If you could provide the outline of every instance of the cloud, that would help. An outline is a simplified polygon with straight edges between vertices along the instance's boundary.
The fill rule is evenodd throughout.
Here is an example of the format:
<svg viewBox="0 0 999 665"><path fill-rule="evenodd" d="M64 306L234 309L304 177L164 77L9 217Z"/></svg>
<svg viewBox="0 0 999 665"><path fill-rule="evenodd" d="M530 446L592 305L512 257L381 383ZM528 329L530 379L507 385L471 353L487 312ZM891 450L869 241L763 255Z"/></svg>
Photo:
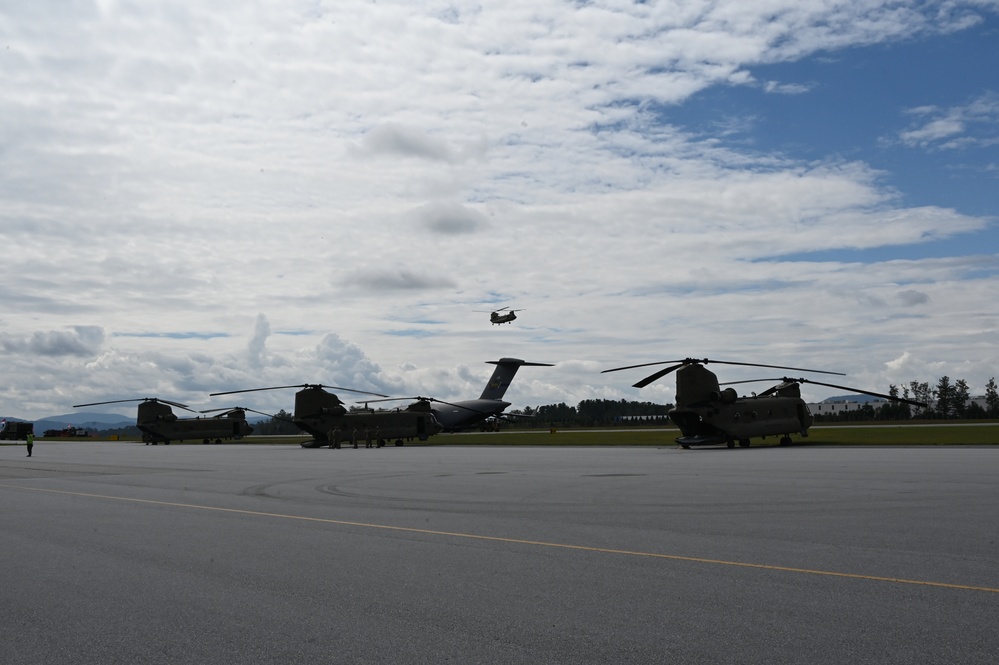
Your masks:
<svg viewBox="0 0 999 665"><path fill-rule="evenodd" d="M373 154L390 154L415 157L432 160L447 162L454 159L452 151L445 141L433 138L420 131L395 124L384 124L376 127L366 134L362 142L365 149Z"/></svg>
<svg viewBox="0 0 999 665"><path fill-rule="evenodd" d="M452 288L456 286L455 282L449 278L405 269L368 269L353 274L348 280L352 284L368 289L378 291L419 291Z"/></svg>
<svg viewBox="0 0 999 665"><path fill-rule="evenodd" d="M898 135L900 142L907 147L944 150L994 146L999 142L999 93L991 91L983 94L963 105L941 108L934 106L927 106L910 109L908 114L919 118L921 122Z"/></svg>
<svg viewBox="0 0 999 665"><path fill-rule="evenodd" d="M99 352L106 336L103 328L95 326L74 326L68 331L36 331L26 338L7 334L0 336L0 345L7 353L25 353L41 356L72 356L89 357Z"/></svg>
<svg viewBox="0 0 999 665"><path fill-rule="evenodd" d="M898 297L903 306L909 307L926 304L930 302L929 296L924 292L913 289L908 289L899 292Z"/></svg>
<svg viewBox="0 0 999 665"><path fill-rule="evenodd" d="M253 333L247 345L247 355L249 367L258 369L264 366L266 359L266 342L271 333L271 328L265 314L258 314Z"/></svg>
<svg viewBox="0 0 999 665"><path fill-rule="evenodd" d="M782 83L775 81L768 81L764 83L764 89L767 93L771 93L791 95L795 95L807 93L811 88L807 85L791 83Z"/></svg>
<svg viewBox="0 0 999 665"><path fill-rule="evenodd" d="M452 164L459 164L472 160L483 159L489 144L484 136L462 141L450 141L442 136L433 136L418 128L405 126L397 123L386 123L374 127L365 134L358 146L352 148L352 152L360 157L367 156L408 157Z"/></svg>
<svg viewBox="0 0 999 665"><path fill-rule="evenodd" d="M476 210L457 203L441 202L433 202L425 205L414 211L414 216L422 226L436 233L444 235L457 235L474 233L487 227L489 222L484 214Z"/></svg>

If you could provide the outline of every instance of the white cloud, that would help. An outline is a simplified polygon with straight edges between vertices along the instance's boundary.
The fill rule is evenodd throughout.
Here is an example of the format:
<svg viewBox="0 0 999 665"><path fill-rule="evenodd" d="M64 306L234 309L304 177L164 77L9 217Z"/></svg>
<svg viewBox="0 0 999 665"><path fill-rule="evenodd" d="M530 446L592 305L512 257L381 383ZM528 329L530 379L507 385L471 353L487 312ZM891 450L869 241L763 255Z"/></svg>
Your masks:
<svg viewBox="0 0 999 665"><path fill-rule="evenodd" d="M955 149L992 146L999 143L999 94L988 92L965 104L946 108L939 108L931 106L912 109L908 113L919 118L921 122L910 129L899 134L899 140L906 146L916 148Z"/></svg>

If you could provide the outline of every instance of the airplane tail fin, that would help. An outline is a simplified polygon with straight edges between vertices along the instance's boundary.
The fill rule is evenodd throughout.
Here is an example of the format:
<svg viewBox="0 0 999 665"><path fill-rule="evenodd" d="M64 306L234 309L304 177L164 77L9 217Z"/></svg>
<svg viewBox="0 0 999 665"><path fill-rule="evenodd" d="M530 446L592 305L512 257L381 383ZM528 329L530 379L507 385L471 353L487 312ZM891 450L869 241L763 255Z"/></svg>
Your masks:
<svg viewBox="0 0 999 665"><path fill-rule="evenodd" d="M482 393L479 399L501 400L517 372L521 366L553 366L548 363L536 363L514 358L503 358L497 361L486 361L497 366Z"/></svg>

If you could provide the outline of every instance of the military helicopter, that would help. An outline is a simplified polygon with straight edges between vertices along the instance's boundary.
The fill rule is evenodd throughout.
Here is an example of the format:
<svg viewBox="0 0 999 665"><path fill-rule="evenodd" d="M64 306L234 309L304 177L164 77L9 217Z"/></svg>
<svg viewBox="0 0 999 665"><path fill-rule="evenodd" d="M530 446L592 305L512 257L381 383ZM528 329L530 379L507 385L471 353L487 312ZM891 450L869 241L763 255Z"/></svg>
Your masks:
<svg viewBox="0 0 999 665"><path fill-rule="evenodd" d="M142 433L142 440L147 445L155 445L161 442L168 446L173 441L202 439L202 443L207 444L213 440L217 445L224 439L239 439L252 433L253 429L246 421L245 409L237 408L224 409L225 412L213 417L177 418L170 406L197 413L185 405L172 401L155 398L138 398L74 405L74 408L129 402L139 402L137 413L136 426Z"/></svg>
<svg viewBox="0 0 999 665"><path fill-rule="evenodd" d="M520 367L527 366L553 366L548 363L529 362L516 358L506 357L496 361L486 361L486 363L497 365L478 399L448 402L431 397L420 396L367 401L387 401L405 399L418 400L407 408L425 408L431 411L445 432L460 431L477 426L490 418L503 418L502 413L511 403L502 399Z"/></svg>
<svg viewBox="0 0 999 665"><path fill-rule="evenodd" d="M739 397L734 387L722 388L716 375L703 366L710 363L790 370L843 376L838 372L751 363L688 358L613 368L603 373L661 364L671 364L636 383L634 387L641 388L676 370L676 406L667 413L683 434L675 440L685 449L698 445L725 444L732 449L737 441L740 447L748 447L753 437L780 436L780 446L790 445L792 432L807 437L813 418L800 394L800 384L807 383L856 392L926 408L925 404L870 391L800 378L760 379L756 381L780 381L780 383L756 395Z"/></svg>
<svg viewBox="0 0 999 665"><path fill-rule="evenodd" d="M211 393L211 396L292 388L301 388L295 395L295 405L292 422L314 438L301 444L305 448L317 448L328 445L332 448L339 448L341 441L355 443L358 438L365 439L372 437L380 448L388 440L395 440L395 445L402 446L405 440L419 439L424 440L442 430L427 404L418 402L404 409L384 410L361 409L356 411L348 410L338 396L324 389L342 390L384 398L389 396L370 392L320 384L302 384Z"/></svg>
<svg viewBox="0 0 999 665"><path fill-rule="evenodd" d="M521 309L510 309L509 307L505 307L491 312L490 317L491 323L497 325L505 323L509 323L517 319L516 312L525 310ZM505 313L500 314L505 310L510 310Z"/></svg>

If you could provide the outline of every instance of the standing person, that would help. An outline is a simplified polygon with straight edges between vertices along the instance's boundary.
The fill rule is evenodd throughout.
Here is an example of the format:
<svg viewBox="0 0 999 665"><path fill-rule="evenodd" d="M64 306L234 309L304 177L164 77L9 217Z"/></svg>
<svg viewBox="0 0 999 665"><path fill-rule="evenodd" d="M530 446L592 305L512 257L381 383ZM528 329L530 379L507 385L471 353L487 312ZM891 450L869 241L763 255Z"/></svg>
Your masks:
<svg viewBox="0 0 999 665"><path fill-rule="evenodd" d="M380 448L384 445L381 438L380 427L376 427L374 435L375 444L377 448Z"/></svg>
<svg viewBox="0 0 999 665"><path fill-rule="evenodd" d="M351 438L353 450L358 448L358 442L357 444L358 436L358 431L356 427L355 427L352 432L352 438Z"/></svg>
<svg viewBox="0 0 999 665"><path fill-rule="evenodd" d="M340 430L337 426L332 430L331 443L331 448L336 449L341 449L341 439Z"/></svg>
<svg viewBox="0 0 999 665"><path fill-rule="evenodd" d="M366 425L364 433L365 437L366 445L365 447L369 449L372 448L372 444L371 431Z"/></svg>
<svg viewBox="0 0 999 665"><path fill-rule="evenodd" d="M27 457L31 457L34 443L34 433L29 431L26 437Z"/></svg>

